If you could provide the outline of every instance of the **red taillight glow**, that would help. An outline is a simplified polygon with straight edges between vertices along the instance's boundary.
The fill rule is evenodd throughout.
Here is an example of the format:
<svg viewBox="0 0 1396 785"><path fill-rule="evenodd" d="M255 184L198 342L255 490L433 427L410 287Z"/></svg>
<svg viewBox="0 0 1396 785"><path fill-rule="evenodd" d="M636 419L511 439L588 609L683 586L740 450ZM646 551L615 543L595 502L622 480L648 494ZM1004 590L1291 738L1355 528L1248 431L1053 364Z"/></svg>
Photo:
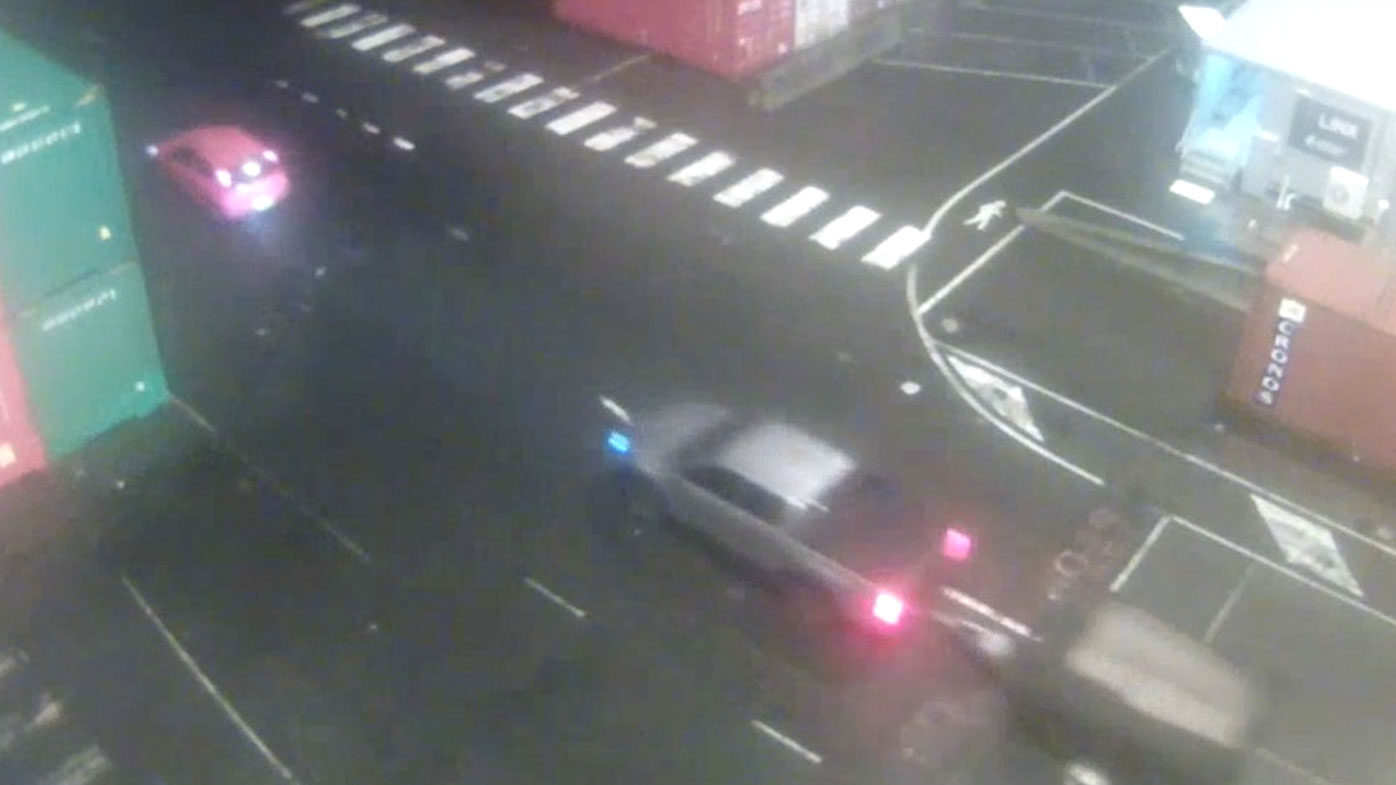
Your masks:
<svg viewBox="0 0 1396 785"><path fill-rule="evenodd" d="M944 534L942 542L942 554L945 558L958 562L963 562L968 560L972 554L973 546L972 538L966 533L954 528L947 528Z"/></svg>
<svg viewBox="0 0 1396 785"><path fill-rule="evenodd" d="M885 625L892 626L898 625L905 611L905 604L898 596L885 591L877 593L872 610L873 616Z"/></svg>

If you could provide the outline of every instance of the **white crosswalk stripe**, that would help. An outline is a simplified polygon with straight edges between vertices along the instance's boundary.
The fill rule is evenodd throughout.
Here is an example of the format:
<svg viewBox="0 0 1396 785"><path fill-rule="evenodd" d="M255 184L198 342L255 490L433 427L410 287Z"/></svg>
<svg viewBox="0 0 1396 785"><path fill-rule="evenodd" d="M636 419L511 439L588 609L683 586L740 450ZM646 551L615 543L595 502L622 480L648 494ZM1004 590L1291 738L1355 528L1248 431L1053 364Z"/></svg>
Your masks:
<svg viewBox="0 0 1396 785"><path fill-rule="evenodd" d="M443 81L447 88L453 91L459 90L484 80L487 76L484 72L477 70L471 70L449 76Z"/></svg>
<svg viewBox="0 0 1396 785"><path fill-rule="evenodd" d="M806 186L796 193L770 209L762 215L762 220L771 225L780 228L788 227L819 206L829 198L829 194L821 189L811 186Z"/></svg>
<svg viewBox="0 0 1396 785"><path fill-rule="evenodd" d="M351 36L388 21L388 16L378 13L367 13L327 29L320 34L327 39L338 40Z"/></svg>
<svg viewBox="0 0 1396 785"><path fill-rule="evenodd" d="M720 192L714 197L715 201L734 209L739 208L748 202L775 187L785 179L783 175L771 169L763 168L752 173L738 182Z"/></svg>
<svg viewBox="0 0 1396 785"><path fill-rule="evenodd" d="M429 51L445 44L446 40L435 36L427 35L415 41L389 50L383 54L383 59L390 63L398 63Z"/></svg>
<svg viewBox="0 0 1396 785"><path fill-rule="evenodd" d="M111 768L111 762L97 745L92 745L66 759L57 769L42 779L43 785L88 785Z"/></svg>
<svg viewBox="0 0 1396 785"><path fill-rule="evenodd" d="M398 24L379 31L352 42L353 49L366 52L410 35L416 30L413 26L405 24Z"/></svg>
<svg viewBox="0 0 1396 785"><path fill-rule="evenodd" d="M642 133L652 130L657 127L653 121L642 117L635 117L629 125L614 127L593 136L586 140L585 146L595 151L604 152L612 150L632 140Z"/></svg>
<svg viewBox="0 0 1396 785"><path fill-rule="evenodd" d="M526 72L517 75L474 94L475 99L488 104L492 104L535 87L544 81L539 75Z"/></svg>
<svg viewBox="0 0 1396 785"><path fill-rule="evenodd" d="M735 160L730 154L720 151L715 151L679 169L669 176L668 180L686 187L691 187L707 180L719 174L732 166Z"/></svg>
<svg viewBox="0 0 1396 785"><path fill-rule="evenodd" d="M928 241L929 237L920 227L904 226L885 239L872 251L863 257L862 261L873 266L888 270L894 269L905 259Z"/></svg>
<svg viewBox="0 0 1396 785"><path fill-rule="evenodd" d="M300 20L300 24L307 28L313 28L339 20L357 13L361 10L360 6L353 4L342 4L308 16Z"/></svg>
<svg viewBox="0 0 1396 785"><path fill-rule="evenodd" d="M298 16L314 9L324 4L327 0L298 0L283 8L283 14L287 16Z"/></svg>
<svg viewBox="0 0 1396 785"><path fill-rule="evenodd" d="M511 107L509 113L514 116L524 119L528 119L553 109L578 97L579 93L571 88L559 87L542 96L537 97Z"/></svg>
<svg viewBox="0 0 1396 785"><path fill-rule="evenodd" d="M561 136L566 136L584 127L600 120L614 113L617 109L613 105L603 102L594 102L586 106L556 119L548 124L548 129Z"/></svg>
<svg viewBox="0 0 1396 785"><path fill-rule="evenodd" d="M448 51L440 53L415 65L413 69L414 73L428 75L447 67L461 63L473 58L475 54L471 49L463 47L457 47Z"/></svg>
<svg viewBox="0 0 1396 785"><path fill-rule="evenodd" d="M680 132L676 132L627 157L624 161L629 165L640 169L650 168L686 150L697 143L696 139L686 134Z"/></svg>
<svg viewBox="0 0 1396 785"><path fill-rule="evenodd" d="M857 205L826 224L809 239L830 250L835 250L880 219L880 213L863 206Z"/></svg>

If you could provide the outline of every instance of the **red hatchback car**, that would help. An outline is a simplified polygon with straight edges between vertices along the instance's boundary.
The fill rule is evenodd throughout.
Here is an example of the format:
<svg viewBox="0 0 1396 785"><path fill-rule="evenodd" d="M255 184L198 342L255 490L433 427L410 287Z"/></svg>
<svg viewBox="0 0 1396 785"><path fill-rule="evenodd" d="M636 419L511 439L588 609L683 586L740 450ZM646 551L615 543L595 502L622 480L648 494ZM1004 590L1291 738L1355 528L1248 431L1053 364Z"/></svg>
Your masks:
<svg viewBox="0 0 1396 785"><path fill-rule="evenodd" d="M147 148L147 152L178 185L227 219L234 220L272 208L289 194L290 183L276 152L267 145L241 129L233 126L210 126L185 131L160 144Z"/></svg>

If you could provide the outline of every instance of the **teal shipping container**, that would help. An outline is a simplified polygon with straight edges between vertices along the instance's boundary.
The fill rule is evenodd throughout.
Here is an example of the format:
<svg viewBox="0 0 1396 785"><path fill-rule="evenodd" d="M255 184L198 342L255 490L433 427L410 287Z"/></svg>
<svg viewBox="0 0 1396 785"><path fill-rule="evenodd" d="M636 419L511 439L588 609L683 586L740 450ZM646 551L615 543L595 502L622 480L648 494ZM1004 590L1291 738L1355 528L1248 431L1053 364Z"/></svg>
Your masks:
<svg viewBox="0 0 1396 785"><path fill-rule="evenodd" d="M12 37L0 31L0 302L11 315L24 311L51 294L95 272L138 260L108 102L101 88L59 66Z"/></svg>
<svg viewBox="0 0 1396 785"><path fill-rule="evenodd" d="M92 439L122 422L150 414L169 399L158 345L151 320L144 280L138 265L133 263L89 276L12 319L11 338L20 372L26 383L32 419L51 460L74 452Z"/></svg>

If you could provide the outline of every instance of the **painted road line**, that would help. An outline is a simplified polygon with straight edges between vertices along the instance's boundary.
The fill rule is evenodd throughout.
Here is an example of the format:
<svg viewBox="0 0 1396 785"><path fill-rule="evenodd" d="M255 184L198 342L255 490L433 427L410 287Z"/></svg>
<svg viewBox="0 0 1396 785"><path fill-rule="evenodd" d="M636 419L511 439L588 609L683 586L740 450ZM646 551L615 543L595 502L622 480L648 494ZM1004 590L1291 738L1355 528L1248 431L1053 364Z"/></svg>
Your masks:
<svg viewBox="0 0 1396 785"><path fill-rule="evenodd" d="M461 63L471 59L476 55L473 51L465 47L458 47L438 54L413 66L413 72L422 75L428 75L447 67Z"/></svg>
<svg viewBox="0 0 1396 785"><path fill-rule="evenodd" d="M726 206L736 209L778 185L785 177L772 169L764 168L756 171L714 196L714 200Z"/></svg>
<svg viewBox="0 0 1396 785"><path fill-rule="evenodd" d="M1074 193L1069 191L1062 191L1064 197L1071 200L1090 207L1105 213L1151 230L1154 232L1180 242L1185 240L1184 235L1168 228L1147 220L1141 217Z"/></svg>
<svg viewBox="0 0 1396 785"><path fill-rule="evenodd" d="M456 91L475 84L482 81L486 78L486 74L479 70L471 70L451 75L442 81L448 90Z"/></svg>
<svg viewBox="0 0 1396 785"><path fill-rule="evenodd" d="M599 397L599 402L602 407L627 425L632 424L632 419L628 411L613 399L603 395Z"/></svg>
<svg viewBox="0 0 1396 785"><path fill-rule="evenodd" d="M111 762L100 748L94 743L86 748L70 756L54 770L47 773L42 779L43 785L88 785L96 780L112 768Z"/></svg>
<svg viewBox="0 0 1396 785"><path fill-rule="evenodd" d="M585 611L531 577L525 577L524 582L529 588L552 603L563 609L578 619L585 619L587 615Z"/></svg>
<svg viewBox="0 0 1396 785"><path fill-rule="evenodd" d="M629 156L625 160L626 164L639 169L651 168L658 164L683 152L697 143L695 138L681 132L675 132Z"/></svg>
<svg viewBox="0 0 1396 785"><path fill-rule="evenodd" d="M543 83L543 78L530 72L526 72L514 76L480 91L475 94L475 99L487 104L492 104L523 92Z"/></svg>
<svg viewBox="0 0 1396 785"><path fill-rule="evenodd" d="M987 264L1013 241L1023 234L1026 229L1025 225L1019 225L1009 231L943 286L934 294L918 305L916 317L923 317L952 294L955 290ZM1059 191L1038 209L1043 212L1050 212L1065 196L1065 191Z"/></svg>
<svg viewBox="0 0 1396 785"><path fill-rule="evenodd" d="M1160 537L1171 519L1170 516L1163 516L1156 523L1147 538L1135 552L1120 573L1116 575L1110 586L1110 591L1117 594L1125 585Z"/></svg>
<svg viewBox="0 0 1396 785"><path fill-rule="evenodd" d="M1256 569L1257 564L1250 562L1207 628L1202 638L1203 644L1212 645L1222 625L1226 622L1249 582Z"/></svg>
<svg viewBox="0 0 1396 785"><path fill-rule="evenodd" d="M429 51L445 44L445 39L430 35L426 35L415 41L389 50L383 54L382 59L390 63L398 63Z"/></svg>
<svg viewBox="0 0 1396 785"><path fill-rule="evenodd" d="M765 212L761 217L764 222L778 228L788 227L822 204L829 198L829 194L821 189L813 186L805 186L794 194Z"/></svg>
<svg viewBox="0 0 1396 785"><path fill-rule="evenodd" d="M0 684L12 673L15 672L27 662L27 657L21 650L15 649L9 649L0 654Z"/></svg>
<svg viewBox="0 0 1396 785"><path fill-rule="evenodd" d="M361 10L360 6L353 4L342 4L308 16L300 20L302 27L313 28L339 20L357 13Z"/></svg>
<svg viewBox="0 0 1396 785"><path fill-rule="evenodd" d="M749 724L760 733L773 740L815 765L821 764L823 760L822 756L802 745L793 739L758 719L752 719Z"/></svg>
<svg viewBox="0 0 1396 785"><path fill-rule="evenodd" d="M415 27L408 24L397 24L358 39L351 44L356 51L367 52L379 47L408 36L415 32Z"/></svg>
<svg viewBox="0 0 1396 785"><path fill-rule="evenodd" d="M320 36L333 40L339 40L357 34L375 26L389 21L386 15L379 13L367 13L357 18L352 19L324 31Z"/></svg>
<svg viewBox="0 0 1396 785"><path fill-rule="evenodd" d="M1264 747L1255 747L1255 753L1257 757L1268 761L1278 767L1286 770L1313 785L1340 785L1334 781L1316 773Z"/></svg>
<svg viewBox="0 0 1396 785"><path fill-rule="evenodd" d="M615 65L606 68L581 80L581 84L594 84L644 61L651 59L654 55L650 53L636 55L625 60Z"/></svg>
<svg viewBox="0 0 1396 785"><path fill-rule="evenodd" d="M861 262L886 270L892 270L929 240L929 235L917 227L905 225L886 238L875 248L862 258Z"/></svg>
<svg viewBox="0 0 1396 785"><path fill-rule="evenodd" d="M983 69L895 59L882 58L873 60L874 64L883 66L1004 79L1010 79L1102 90L1110 87L1109 84L1090 81L1020 72Z"/></svg>
<svg viewBox="0 0 1396 785"><path fill-rule="evenodd" d="M594 102L582 108L569 113L550 122L546 127L556 135L565 136L602 119L610 115L616 111L616 106L603 102Z"/></svg>
<svg viewBox="0 0 1396 785"><path fill-rule="evenodd" d="M298 778L267 745L206 674L128 577L123 575L121 581L132 598L204 690L209 694L242 734L258 751L284 781L293 785L300 785Z"/></svg>
<svg viewBox="0 0 1396 785"><path fill-rule="evenodd" d="M518 104L509 109L509 114L522 119L529 119L577 98L580 94L571 88L559 87L543 95Z"/></svg>
<svg viewBox="0 0 1396 785"><path fill-rule="evenodd" d="M1344 592L1337 590L1318 580L1233 542L1199 525L1175 515L1175 522L1200 536L1257 562L1310 587L1349 606L1373 617L1396 630L1396 618L1379 610Z"/></svg>
<svg viewBox="0 0 1396 785"><path fill-rule="evenodd" d="M657 127L656 123L644 117L636 117L627 125L617 126L590 137L585 142L586 147L599 152L606 152L630 141L642 133L650 131Z"/></svg>
<svg viewBox="0 0 1396 785"><path fill-rule="evenodd" d="M880 213L858 204L828 223L809 238L814 242L830 250L835 250L880 219Z"/></svg>
<svg viewBox="0 0 1396 785"><path fill-rule="evenodd" d="M990 407L1017 429L1029 435L1039 442L1045 442L1045 437L1035 422L1023 388L966 359L952 356L948 358L951 365L963 381L980 399L985 405Z"/></svg>
<svg viewBox="0 0 1396 785"><path fill-rule="evenodd" d="M283 14L287 16L298 16L323 5L327 0L299 0L289 4L283 8Z"/></svg>
<svg viewBox="0 0 1396 785"><path fill-rule="evenodd" d="M667 178L669 182L673 182L686 187L691 187L707 180L730 168L735 162L734 157L723 151L714 151L676 171Z"/></svg>

